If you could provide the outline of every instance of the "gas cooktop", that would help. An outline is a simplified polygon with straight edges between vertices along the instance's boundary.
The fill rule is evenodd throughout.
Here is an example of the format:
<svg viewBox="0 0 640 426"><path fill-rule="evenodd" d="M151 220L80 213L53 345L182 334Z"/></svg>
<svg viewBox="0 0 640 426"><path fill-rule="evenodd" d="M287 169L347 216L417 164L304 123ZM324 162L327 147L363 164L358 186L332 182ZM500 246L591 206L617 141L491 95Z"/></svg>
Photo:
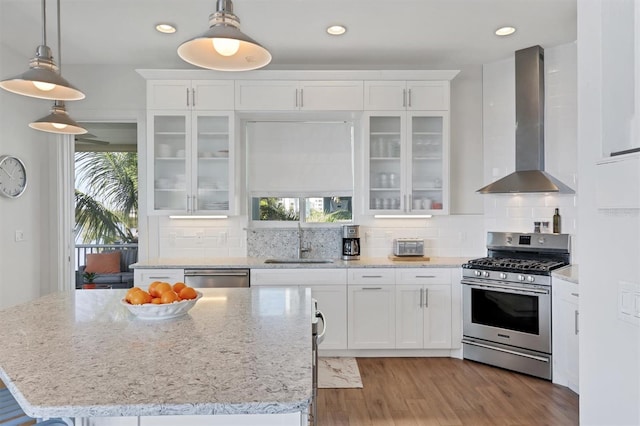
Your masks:
<svg viewBox="0 0 640 426"><path fill-rule="evenodd" d="M499 271L510 272L516 272L533 273L543 275L548 275L553 270L567 265L567 262L556 260L530 259L526 259L503 257L486 257L468 261L463 267L469 269L479 269Z"/></svg>

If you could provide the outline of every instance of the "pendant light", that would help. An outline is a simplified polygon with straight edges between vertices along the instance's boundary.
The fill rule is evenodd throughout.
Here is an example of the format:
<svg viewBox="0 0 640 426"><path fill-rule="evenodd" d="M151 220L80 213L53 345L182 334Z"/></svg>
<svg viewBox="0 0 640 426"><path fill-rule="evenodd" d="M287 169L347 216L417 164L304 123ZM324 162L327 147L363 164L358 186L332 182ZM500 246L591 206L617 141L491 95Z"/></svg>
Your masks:
<svg viewBox="0 0 640 426"><path fill-rule="evenodd" d="M240 31L240 20L233 12L233 5L231 0L216 0L216 12L210 15L209 19L210 29L203 34L181 44L178 49L177 53L184 61L203 68L221 71L246 71L263 67L271 62L272 56L264 47Z"/></svg>
<svg viewBox="0 0 640 426"><path fill-rule="evenodd" d="M31 97L54 100L79 100L85 98L85 94L73 86L58 73L58 68L55 63L52 56L51 50L46 44L46 13L45 0L42 0L42 16L43 20L42 39L42 45L38 46L36 50L36 56L30 60L29 70L15 77L4 80L0 82L0 87L8 91L18 94Z"/></svg>
<svg viewBox="0 0 640 426"><path fill-rule="evenodd" d="M86 129L82 127L68 115L65 106L64 101L60 100L55 100L50 114L28 125L33 129L51 133L66 134L71 134L75 135L88 133ZM60 15L60 0L57 0L58 51L60 64L60 70L62 65L62 55Z"/></svg>

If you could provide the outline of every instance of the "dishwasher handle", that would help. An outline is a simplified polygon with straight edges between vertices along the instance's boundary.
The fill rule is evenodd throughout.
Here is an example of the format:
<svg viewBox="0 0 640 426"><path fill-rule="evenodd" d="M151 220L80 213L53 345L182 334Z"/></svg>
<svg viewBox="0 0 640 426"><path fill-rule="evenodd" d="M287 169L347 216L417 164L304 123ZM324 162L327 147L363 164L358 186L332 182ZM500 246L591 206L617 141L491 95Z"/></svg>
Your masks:
<svg viewBox="0 0 640 426"><path fill-rule="evenodd" d="M250 273L246 270L230 270L208 269L195 269L191 270L185 270L184 275L187 276L228 276L247 277Z"/></svg>

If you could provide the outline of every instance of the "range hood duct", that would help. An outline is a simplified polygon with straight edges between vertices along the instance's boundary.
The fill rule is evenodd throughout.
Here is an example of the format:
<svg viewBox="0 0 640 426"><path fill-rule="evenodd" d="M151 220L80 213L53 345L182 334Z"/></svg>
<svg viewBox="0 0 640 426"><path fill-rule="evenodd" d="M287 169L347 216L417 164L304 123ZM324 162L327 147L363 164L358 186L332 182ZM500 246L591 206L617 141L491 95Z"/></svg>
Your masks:
<svg viewBox="0 0 640 426"><path fill-rule="evenodd" d="M544 51L539 45L515 51L516 141L516 171L476 191L483 194L520 193L559 193L570 194L575 192L571 188L544 171Z"/></svg>

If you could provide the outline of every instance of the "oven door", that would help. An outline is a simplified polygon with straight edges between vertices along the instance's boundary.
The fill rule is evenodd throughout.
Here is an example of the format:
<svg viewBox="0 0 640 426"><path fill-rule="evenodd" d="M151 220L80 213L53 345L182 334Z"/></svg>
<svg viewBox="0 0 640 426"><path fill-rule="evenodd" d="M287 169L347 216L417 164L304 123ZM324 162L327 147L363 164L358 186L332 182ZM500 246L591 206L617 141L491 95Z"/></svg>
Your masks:
<svg viewBox="0 0 640 426"><path fill-rule="evenodd" d="M531 285L521 285L508 283L492 282L475 279L465 279L461 281L463 288L463 332L465 336L550 354L551 350L551 304L550 287Z"/></svg>

